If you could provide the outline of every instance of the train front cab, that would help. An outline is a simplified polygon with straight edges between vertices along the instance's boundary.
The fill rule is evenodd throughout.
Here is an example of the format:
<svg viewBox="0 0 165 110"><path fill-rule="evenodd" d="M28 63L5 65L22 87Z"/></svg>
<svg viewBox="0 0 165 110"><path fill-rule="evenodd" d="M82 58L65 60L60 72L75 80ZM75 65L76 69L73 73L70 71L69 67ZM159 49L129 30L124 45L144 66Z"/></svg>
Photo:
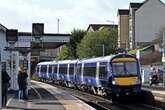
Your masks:
<svg viewBox="0 0 165 110"><path fill-rule="evenodd" d="M141 81L140 68L139 61L134 57L130 55L124 54L120 54L122 55L118 55L112 58L110 62L111 74L109 80L109 85L111 89L111 95L116 98L116 97L129 96L135 96L140 95L141 91Z"/></svg>

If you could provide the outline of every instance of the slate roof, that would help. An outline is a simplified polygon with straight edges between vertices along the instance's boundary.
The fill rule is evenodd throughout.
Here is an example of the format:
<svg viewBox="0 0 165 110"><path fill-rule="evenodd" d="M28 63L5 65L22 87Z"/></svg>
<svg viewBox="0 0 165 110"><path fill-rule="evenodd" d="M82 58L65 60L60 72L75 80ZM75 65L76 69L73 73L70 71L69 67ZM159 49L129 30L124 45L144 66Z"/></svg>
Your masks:
<svg viewBox="0 0 165 110"><path fill-rule="evenodd" d="M90 24L87 29L87 32L91 26L93 30L96 31L100 29L102 27L115 28L117 28L119 26L115 24L114 25L110 24Z"/></svg>
<svg viewBox="0 0 165 110"><path fill-rule="evenodd" d="M5 26L0 23L0 29L2 29L4 31L8 30L7 29Z"/></svg>
<svg viewBox="0 0 165 110"><path fill-rule="evenodd" d="M129 10L127 9L118 9L118 15L129 15Z"/></svg>
<svg viewBox="0 0 165 110"><path fill-rule="evenodd" d="M141 7L144 3L130 3L130 7L132 8L136 8L137 9Z"/></svg>

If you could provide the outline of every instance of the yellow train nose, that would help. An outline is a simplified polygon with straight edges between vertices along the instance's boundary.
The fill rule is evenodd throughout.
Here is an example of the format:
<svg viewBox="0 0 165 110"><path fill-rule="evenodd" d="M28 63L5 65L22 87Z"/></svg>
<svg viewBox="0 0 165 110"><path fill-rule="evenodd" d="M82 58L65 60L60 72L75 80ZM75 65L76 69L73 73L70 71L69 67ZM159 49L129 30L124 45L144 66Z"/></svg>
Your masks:
<svg viewBox="0 0 165 110"><path fill-rule="evenodd" d="M122 86L126 86L135 85L138 78L136 77L123 77L125 78L121 77L123 78L119 77L121 78L114 78L114 80L115 80L117 85Z"/></svg>

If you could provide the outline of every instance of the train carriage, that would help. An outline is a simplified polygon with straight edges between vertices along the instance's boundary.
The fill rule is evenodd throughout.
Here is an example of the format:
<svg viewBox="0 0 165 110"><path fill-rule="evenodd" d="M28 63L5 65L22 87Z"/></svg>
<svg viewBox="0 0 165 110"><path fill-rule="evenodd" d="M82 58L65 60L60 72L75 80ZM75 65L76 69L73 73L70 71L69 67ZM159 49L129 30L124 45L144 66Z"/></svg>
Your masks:
<svg viewBox="0 0 165 110"><path fill-rule="evenodd" d="M107 67L108 63L110 60L111 56L105 56L107 57L102 57L89 59L81 60L79 64L77 65L81 65L81 83L86 83L84 84L91 85L97 87L101 87L104 83L105 82L107 81Z"/></svg>
<svg viewBox="0 0 165 110"><path fill-rule="evenodd" d="M52 66L52 78L53 82L56 80L58 80L58 74L57 76L58 70L58 65L56 61L53 61Z"/></svg>
<svg viewBox="0 0 165 110"><path fill-rule="evenodd" d="M37 65L36 72L37 70L36 74L38 75L35 75L39 77L39 79L43 80L47 80L49 77L48 71L49 67L48 69L49 66L48 65L52 63L50 62L42 62L38 64Z"/></svg>
<svg viewBox="0 0 165 110"><path fill-rule="evenodd" d="M117 95L128 95L133 93L134 94L139 94L141 91L141 81L140 66L139 62L137 58L131 55L125 54L120 54L111 58L110 63L110 70L109 85L111 89L111 92Z"/></svg>
<svg viewBox="0 0 165 110"><path fill-rule="evenodd" d="M67 80L72 83L76 82L75 81L75 75L77 70L77 66L78 60L73 60L69 62L68 69L68 79Z"/></svg>
<svg viewBox="0 0 165 110"><path fill-rule="evenodd" d="M133 94L137 94L141 92L141 85L140 66L139 61L134 56L127 54L116 54L118 55L114 55L102 57L88 59L76 60L69 60L54 62L55 63L49 62L39 63L37 66L38 73L38 77L43 78L47 78L51 77L51 79L57 78L58 81L61 81L61 83L66 83L64 84L68 86L70 85L78 87L80 89L86 90L93 91L93 93L101 95L111 95L116 96Z"/></svg>

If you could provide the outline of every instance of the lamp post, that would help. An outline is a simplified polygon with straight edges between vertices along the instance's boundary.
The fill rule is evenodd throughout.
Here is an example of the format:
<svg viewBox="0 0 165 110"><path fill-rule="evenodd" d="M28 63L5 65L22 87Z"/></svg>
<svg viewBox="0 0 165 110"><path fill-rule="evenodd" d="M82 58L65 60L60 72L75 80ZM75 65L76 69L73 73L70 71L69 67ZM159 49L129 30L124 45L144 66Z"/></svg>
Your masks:
<svg viewBox="0 0 165 110"><path fill-rule="evenodd" d="M2 107L2 81L0 83L0 110ZM1 73L1 60L0 62L0 71ZM0 79L2 80L2 77L0 73Z"/></svg>
<svg viewBox="0 0 165 110"><path fill-rule="evenodd" d="M105 46L106 45L102 44L102 56L105 56Z"/></svg>
<svg viewBox="0 0 165 110"><path fill-rule="evenodd" d="M105 44L97 44L96 46L100 48L101 48L102 52L102 56L105 56Z"/></svg>
<svg viewBox="0 0 165 110"><path fill-rule="evenodd" d="M162 49L162 61L164 64L165 60L165 32L163 30L163 36Z"/></svg>
<svg viewBox="0 0 165 110"><path fill-rule="evenodd" d="M114 26L115 22L110 20L106 20L106 22L108 22L112 23L112 28L114 31Z"/></svg>
<svg viewBox="0 0 165 110"><path fill-rule="evenodd" d="M59 33L59 23L60 19L58 17L57 19L57 33Z"/></svg>

